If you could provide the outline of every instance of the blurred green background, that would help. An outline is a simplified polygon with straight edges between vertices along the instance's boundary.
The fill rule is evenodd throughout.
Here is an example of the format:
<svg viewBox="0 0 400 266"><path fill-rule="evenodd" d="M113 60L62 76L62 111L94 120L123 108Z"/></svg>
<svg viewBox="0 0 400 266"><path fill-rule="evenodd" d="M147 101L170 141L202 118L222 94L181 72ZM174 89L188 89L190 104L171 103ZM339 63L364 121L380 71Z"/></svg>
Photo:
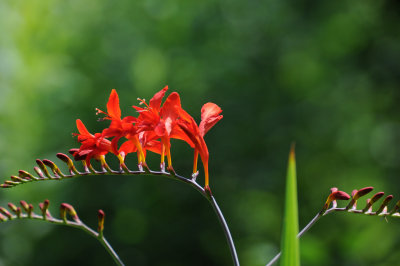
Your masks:
<svg viewBox="0 0 400 266"><path fill-rule="evenodd" d="M120 96L123 115L135 115L131 105L137 104L137 97L148 99L165 85L180 93L184 107L199 121L201 105L211 100L222 107L224 119L205 136L210 152L211 187L230 225L242 265L264 265L279 251L287 157L291 141L296 141L297 152L300 229L320 210L333 185L349 193L354 189L370 185L399 199L400 141L400 22L398 1L368 0L338 1L207 0L201 1L163 0L116 1L104 0L34 1L0 0L0 173L2 182L22 168L31 172L35 158L57 160L55 154L79 146L70 133L77 132L74 120L80 117L92 132L101 131L108 123L96 121L94 107L104 109L111 89L116 88ZM127 265L232 265L224 236L212 209L199 193L184 184L158 177L108 177L83 178L59 182L31 183L0 192L1 206L24 199L36 205L45 199L51 199L51 211L57 216L59 203L67 202L75 206L82 220L95 228L97 220L96 211L102 208L106 213L105 234ZM400 259L400 220L358 216L339 213L321 219L300 242L302 265L396 265ZM112 261L99 243L81 231L36 221L17 221L0 225L0 265L112 265ZM173 141L173 166L181 175L190 176L193 152L184 143ZM158 157L150 155L149 166L158 169ZM129 165L133 169L136 159L132 155Z"/></svg>

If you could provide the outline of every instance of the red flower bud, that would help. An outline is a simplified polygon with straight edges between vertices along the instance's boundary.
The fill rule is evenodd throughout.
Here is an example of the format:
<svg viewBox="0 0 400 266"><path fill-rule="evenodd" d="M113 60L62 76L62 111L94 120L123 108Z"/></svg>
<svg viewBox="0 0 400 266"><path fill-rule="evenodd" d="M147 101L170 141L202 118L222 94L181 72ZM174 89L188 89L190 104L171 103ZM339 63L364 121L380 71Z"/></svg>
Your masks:
<svg viewBox="0 0 400 266"><path fill-rule="evenodd" d="M62 203L60 209L61 214L63 215L62 211L63 212L64 209L72 218L75 222L80 223L82 223L81 222L75 210L72 206L72 205L66 203Z"/></svg>
<svg viewBox="0 0 400 266"><path fill-rule="evenodd" d="M103 210L99 210L98 213L98 227L99 237L102 237L103 236L104 224L105 218L105 214Z"/></svg>

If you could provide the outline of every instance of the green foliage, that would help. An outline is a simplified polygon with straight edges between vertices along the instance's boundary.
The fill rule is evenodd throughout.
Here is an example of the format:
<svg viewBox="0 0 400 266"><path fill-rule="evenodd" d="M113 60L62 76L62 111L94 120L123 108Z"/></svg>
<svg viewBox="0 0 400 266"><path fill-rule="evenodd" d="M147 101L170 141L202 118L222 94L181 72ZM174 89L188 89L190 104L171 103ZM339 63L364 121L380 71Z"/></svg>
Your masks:
<svg viewBox="0 0 400 266"><path fill-rule="evenodd" d="M296 266L300 265L299 239L297 238L298 230L298 212L297 189L296 164L294 146L293 144L290 152L287 171L286 184L285 202L284 217L282 239L282 249L281 264L279 265L286 266Z"/></svg>

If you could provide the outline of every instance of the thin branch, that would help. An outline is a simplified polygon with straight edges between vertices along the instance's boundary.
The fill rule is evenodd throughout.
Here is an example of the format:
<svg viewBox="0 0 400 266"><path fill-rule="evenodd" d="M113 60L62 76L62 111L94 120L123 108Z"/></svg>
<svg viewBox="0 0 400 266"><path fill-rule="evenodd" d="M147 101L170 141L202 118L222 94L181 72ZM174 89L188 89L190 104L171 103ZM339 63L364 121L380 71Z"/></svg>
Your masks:
<svg viewBox="0 0 400 266"><path fill-rule="evenodd" d="M199 192L202 196L206 198L214 210L221 225L225 236L227 240L234 265L239 266L239 260L229 228L223 214L210 190L206 190L196 182L196 174L190 179L179 175L172 171L167 172L161 167L161 171L153 171L146 167L139 165L139 170L135 171L130 170L124 163L120 163L120 170L118 171L112 170L104 160L101 163L101 171L94 169L91 165L87 166L85 162L83 161L84 172L79 172L74 165L72 160L67 155L59 153L57 157L67 164L69 170L69 174L62 173L56 164L48 160L38 160L36 161L39 167L35 167L35 171L39 176L37 177L25 171L19 171L19 176L13 176L10 181L8 180L1 184L0 187L5 188L10 188L22 184L33 182L37 182L53 180L61 181L61 180L87 176L110 175L130 176L147 175L161 176L182 182L191 186ZM114 259L118 257L105 240L102 243ZM45 166L45 165L52 170L53 175L52 176Z"/></svg>
<svg viewBox="0 0 400 266"><path fill-rule="evenodd" d="M63 220L52 217L48 211L46 215L39 215L32 212L27 214L21 213L15 215L8 213L5 218L1 213L1 222L5 222L14 220L19 219L34 220L38 220L47 222L58 225L62 225L76 228L82 230L98 240L103 246L107 251L113 259L116 265L123 266L125 265L103 235L100 237L98 233L79 220L75 221ZM2 213L3 213L4 209L3 208Z"/></svg>
<svg viewBox="0 0 400 266"><path fill-rule="evenodd" d="M362 214L372 216L395 217L400 218L400 213L396 211L400 208L398 207L400 201L398 202L392 211L388 212L387 209L387 205L393 197L392 194L388 196L377 211L373 212L370 208L372 208L372 204L376 202L371 203L371 200L367 201L367 205L362 209L356 209L356 202L358 198L353 195L353 198L349 205L349 206L341 208L337 207L335 201L333 201L333 207L326 210L326 209L321 210L298 234L297 237L300 238L323 216L327 215L334 212L345 212L358 214ZM281 255L280 251L271 261L266 264L266 266L270 266L277 262ZM376 198L376 195L383 196L382 192L376 194L372 199ZM369 192L373 189L371 188L368 192ZM354 198L357 198L355 201Z"/></svg>

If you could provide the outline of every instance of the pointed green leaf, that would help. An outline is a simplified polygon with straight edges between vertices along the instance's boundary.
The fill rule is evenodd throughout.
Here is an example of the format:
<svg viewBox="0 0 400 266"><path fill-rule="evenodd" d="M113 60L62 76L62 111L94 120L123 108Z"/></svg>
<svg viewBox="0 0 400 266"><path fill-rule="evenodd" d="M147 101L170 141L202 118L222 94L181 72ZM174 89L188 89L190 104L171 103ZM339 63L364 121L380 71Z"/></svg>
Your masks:
<svg viewBox="0 0 400 266"><path fill-rule="evenodd" d="M283 226L282 241L282 251L281 264L279 265L286 266L296 266L300 265L299 245L299 241L297 237L298 231L298 211L297 192L296 169L295 153L294 149L294 145L292 145L289 157L286 182L286 192L285 205Z"/></svg>

